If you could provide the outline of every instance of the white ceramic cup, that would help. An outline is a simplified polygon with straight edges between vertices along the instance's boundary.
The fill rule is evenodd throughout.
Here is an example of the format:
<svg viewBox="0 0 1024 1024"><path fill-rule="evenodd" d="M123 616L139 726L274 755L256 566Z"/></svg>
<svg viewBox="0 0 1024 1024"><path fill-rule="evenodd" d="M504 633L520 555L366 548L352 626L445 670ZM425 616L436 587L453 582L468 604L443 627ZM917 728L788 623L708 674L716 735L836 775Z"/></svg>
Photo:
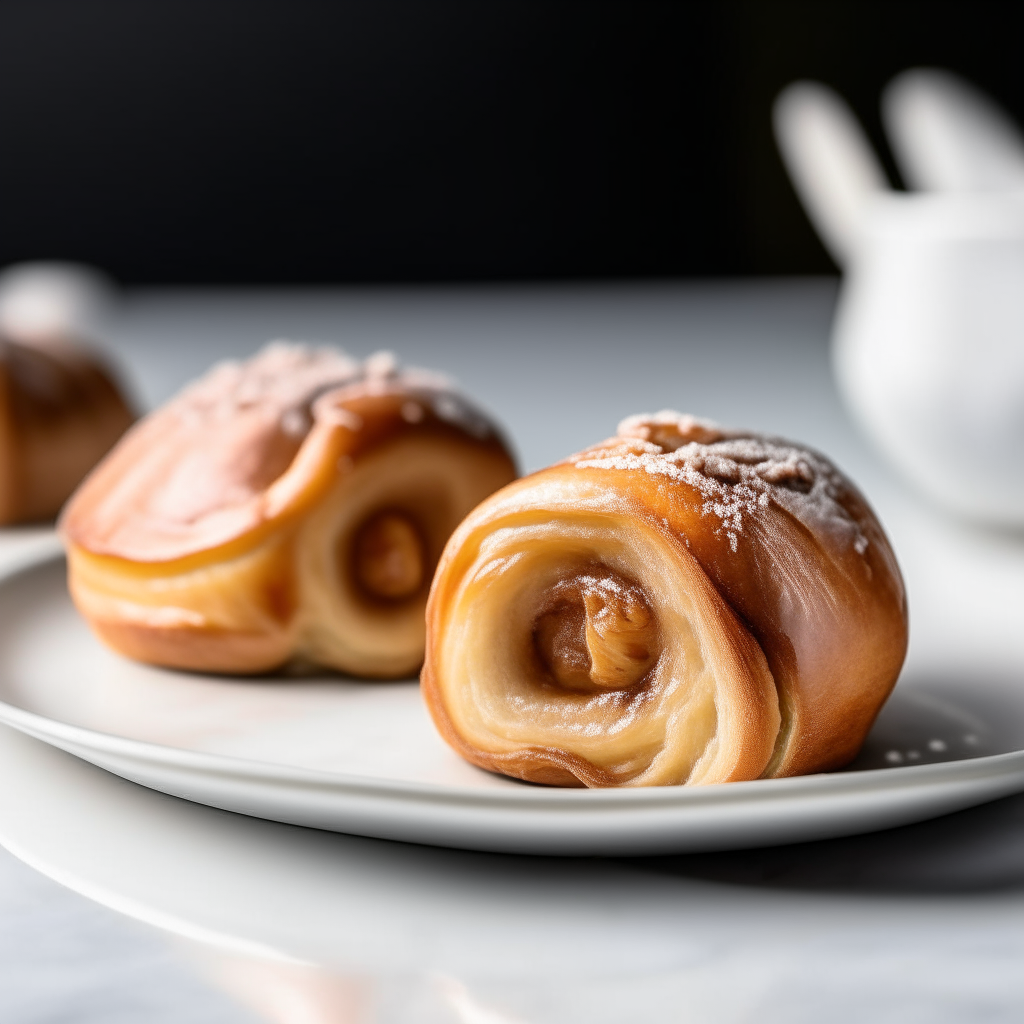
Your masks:
<svg viewBox="0 0 1024 1024"><path fill-rule="evenodd" d="M873 197L864 209L857 239L848 261L833 330L833 356L836 379L845 402L866 433L910 482L950 511L975 520L1010 527L1024 526L1024 194L887 193Z"/></svg>
<svg viewBox="0 0 1024 1024"><path fill-rule="evenodd" d="M957 191L892 192L861 130L839 96L814 83L800 83L781 95L776 108L776 134L796 188L820 234L843 268L844 276L833 332L834 365L839 392L864 431L912 484L952 513L984 523L1014 528L1024 527L1024 178L1019 186L1004 173L999 190L990 188L991 176L974 191L960 169ZM903 152L911 151L919 167L928 157L924 132L915 151L909 105L905 116L889 119L904 124ZM951 110L943 140L946 154L959 143L963 109ZM939 116L949 87L948 75L933 98ZM1013 154L1017 140L1006 136L1003 153Z"/></svg>

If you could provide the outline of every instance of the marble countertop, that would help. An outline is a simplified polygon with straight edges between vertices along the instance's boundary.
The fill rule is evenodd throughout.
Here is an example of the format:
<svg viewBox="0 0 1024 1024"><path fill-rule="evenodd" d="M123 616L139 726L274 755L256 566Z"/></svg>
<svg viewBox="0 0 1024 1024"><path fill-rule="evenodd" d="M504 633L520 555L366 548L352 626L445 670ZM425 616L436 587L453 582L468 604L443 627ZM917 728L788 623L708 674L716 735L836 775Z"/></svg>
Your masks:
<svg viewBox="0 0 1024 1024"><path fill-rule="evenodd" d="M1024 1008L1024 795L886 833L762 850L626 860L555 860L460 853L336 836L237 817L148 792L18 736L1 736L0 835L33 834L57 851L37 874L10 855L0 856L0 1018L13 1021L244 1020L421 1022L782 1021L1018 1020ZM907 578L914 626L906 673L924 678L993 674L1024 690L1024 543L971 530L930 513L864 445L839 406L829 373L827 337L836 286L828 281L521 289L166 291L130 294L108 336L142 404L154 405L219 357L243 355L272 337L336 342L358 355L389 347L407 361L448 372L507 425L529 470L609 434L625 414L668 407L797 438L829 453L868 494L889 531ZM234 884L236 901L251 908L249 947L240 928L187 927L161 911L157 862L172 888L176 870L196 888L195 925ZM48 542L44 531L29 527L0 535L0 561L8 565ZM61 843L97 860L91 883L56 871ZM302 958L281 959L272 939L289 928L307 944ZM963 630L964 608L983 592L992 611ZM177 843L182 855L168 866L165 852Z"/></svg>

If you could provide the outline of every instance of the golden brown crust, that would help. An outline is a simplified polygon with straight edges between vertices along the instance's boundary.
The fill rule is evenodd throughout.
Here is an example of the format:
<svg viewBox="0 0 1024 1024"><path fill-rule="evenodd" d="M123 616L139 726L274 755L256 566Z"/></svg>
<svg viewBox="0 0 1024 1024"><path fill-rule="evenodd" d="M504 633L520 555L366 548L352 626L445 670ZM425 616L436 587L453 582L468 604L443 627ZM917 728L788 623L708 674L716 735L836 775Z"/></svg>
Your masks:
<svg viewBox="0 0 1024 1024"><path fill-rule="evenodd" d="M176 626L160 627L110 619L94 619L90 621L98 637L111 649L134 660L171 668L228 674L259 674L267 672L283 663L289 656L289 646L282 643L278 636L257 631L248 632L211 629L204 627Z"/></svg>
<svg viewBox="0 0 1024 1024"><path fill-rule="evenodd" d="M898 566L879 524L856 489L822 455L777 439L727 431L673 412L624 420L616 437L504 488L477 508L453 536L439 566L428 606L428 650L422 678L428 705L445 739L475 764L534 781L593 785L690 783L801 774L837 768L852 759L896 680L907 646L906 603ZM597 685L599 664L608 658L593 645L611 641L620 659L633 643L637 682L633 697L608 714L609 694L600 694L584 709L570 683L523 650L544 648L553 632L542 619L553 606L562 617L559 634ZM691 609L673 628L696 635L689 662L677 659L673 672L648 670L650 640L636 646L637 629L651 630L630 589L645 595L661 626L659 666L684 642L664 624L693 595L702 591L706 614ZM474 609L502 614L504 600L514 637L501 659L488 661L474 652L485 625ZM705 738L690 751L669 724L683 703L697 707L708 686L714 691L714 708L691 720L690 731ZM618 604L612 608L597 577L607 570L617 579ZM547 583L533 587L524 579L524 564L536 580L561 558ZM567 587L583 593L583 603L551 602ZM601 640L592 608L614 620ZM516 715L524 707L540 725L525 727ZM694 565L698 570L676 591L666 579L682 579ZM548 543L547 563L529 554ZM512 605L527 606L517 627ZM631 729L636 737L631 748L619 739ZM722 754L738 735L742 738L728 758ZM728 647L729 658L706 669ZM647 710L637 702L646 692Z"/></svg>
<svg viewBox="0 0 1024 1024"><path fill-rule="evenodd" d="M55 515L73 490L129 426L133 416L112 377L94 355L69 341L53 338L24 344L0 338L0 524L46 519Z"/></svg>
<svg viewBox="0 0 1024 1024"><path fill-rule="evenodd" d="M222 365L138 425L78 491L62 518L61 529L68 547L71 589L79 608L107 641L130 656L163 665L224 672L268 671L295 656L357 674L394 678L415 671L422 659L422 615L431 573L448 536L466 511L516 475L513 462L498 431L440 378L422 371L399 372L386 353L359 364L334 351L275 344L247 363Z"/></svg>

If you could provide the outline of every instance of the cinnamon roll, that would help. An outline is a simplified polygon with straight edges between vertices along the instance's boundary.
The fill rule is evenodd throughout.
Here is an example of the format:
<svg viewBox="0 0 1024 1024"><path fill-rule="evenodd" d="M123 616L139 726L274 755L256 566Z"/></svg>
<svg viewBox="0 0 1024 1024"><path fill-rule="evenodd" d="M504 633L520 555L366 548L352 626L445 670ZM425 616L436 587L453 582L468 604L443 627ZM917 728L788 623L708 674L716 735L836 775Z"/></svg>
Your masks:
<svg viewBox="0 0 1024 1024"><path fill-rule="evenodd" d="M402 677L419 669L424 649L424 608L434 567L450 532L477 503L516 476L513 460L497 429L442 378L424 371L399 371L387 352L359 364L337 351L277 343L247 362L222 364L134 428L75 494L60 522L68 553L70 591L77 606L103 641L132 658L165 666L230 673L266 672L293 658L372 678Z"/></svg>
<svg viewBox="0 0 1024 1024"><path fill-rule="evenodd" d="M821 454L780 439L724 429L676 412L627 418L614 438L499 490L474 510L450 538L439 564L427 606L427 650L421 684L439 731L464 758L489 770L539 783L589 787L700 784L802 774L836 769L853 759L900 671L907 645L907 608L899 567L878 521L857 489Z"/></svg>
<svg viewBox="0 0 1024 1024"><path fill-rule="evenodd" d="M76 343L62 338L38 338L24 343L0 337L0 525L52 518L89 471L95 466L132 422L132 414L111 374L98 358Z"/></svg>

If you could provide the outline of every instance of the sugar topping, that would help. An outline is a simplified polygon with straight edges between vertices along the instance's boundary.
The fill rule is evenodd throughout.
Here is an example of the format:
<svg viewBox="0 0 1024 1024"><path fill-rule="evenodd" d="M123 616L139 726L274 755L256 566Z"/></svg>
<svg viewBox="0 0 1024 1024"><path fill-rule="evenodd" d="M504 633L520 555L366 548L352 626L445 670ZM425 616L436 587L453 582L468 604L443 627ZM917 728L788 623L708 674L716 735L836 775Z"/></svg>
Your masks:
<svg viewBox="0 0 1024 1024"><path fill-rule="evenodd" d="M716 533L725 534L732 550L737 552L741 536L751 521L761 520L770 505L778 505L807 525L826 529L835 539L852 546L859 555L866 551L869 541L841 499L850 487L835 467L818 453L777 438L722 429L713 423L668 410L657 413L632 416L621 422L616 438L572 458L577 469L612 469L642 472L690 485L702 496L701 514L718 518Z"/></svg>
<svg viewBox="0 0 1024 1024"><path fill-rule="evenodd" d="M619 423L616 433L620 437L633 437L654 443L671 452L684 444L692 442L707 444L732 436L741 436L733 432L726 431L713 422L671 410L663 410L652 414L638 414L626 418Z"/></svg>
<svg viewBox="0 0 1024 1024"><path fill-rule="evenodd" d="M184 389L173 402L174 410L185 420L214 421L228 419L241 410L259 406L280 414L285 432L293 436L301 436L309 430L308 409L314 398L328 389L353 382L363 374L361 365L345 353L328 347L316 347L279 340L270 343L253 357L245 361L227 361L217 364L201 378Z"/></svg>
<svg viewBox="0 0 1024 1024"><path fill-rule="evenodd" d="M301 440L312 426L315 405L315 416L331 415L329 403L316 405L316 399L338 388L359 384L370 393L385 393L397 387L416 395L402 406L402 416L410 423L420 422L428 408L437 417L481 439L494 432L491 423L454 389L451 381L441 374L417 368L401 368L393 352L379 351L361 363L340 350L280 340L272 342L247 361L227 361L217 364L207 374L183 390L169 407L186 424L197 427L225 421L248 409L257 410L266 418L277 419L284 434Z"/></svg>

